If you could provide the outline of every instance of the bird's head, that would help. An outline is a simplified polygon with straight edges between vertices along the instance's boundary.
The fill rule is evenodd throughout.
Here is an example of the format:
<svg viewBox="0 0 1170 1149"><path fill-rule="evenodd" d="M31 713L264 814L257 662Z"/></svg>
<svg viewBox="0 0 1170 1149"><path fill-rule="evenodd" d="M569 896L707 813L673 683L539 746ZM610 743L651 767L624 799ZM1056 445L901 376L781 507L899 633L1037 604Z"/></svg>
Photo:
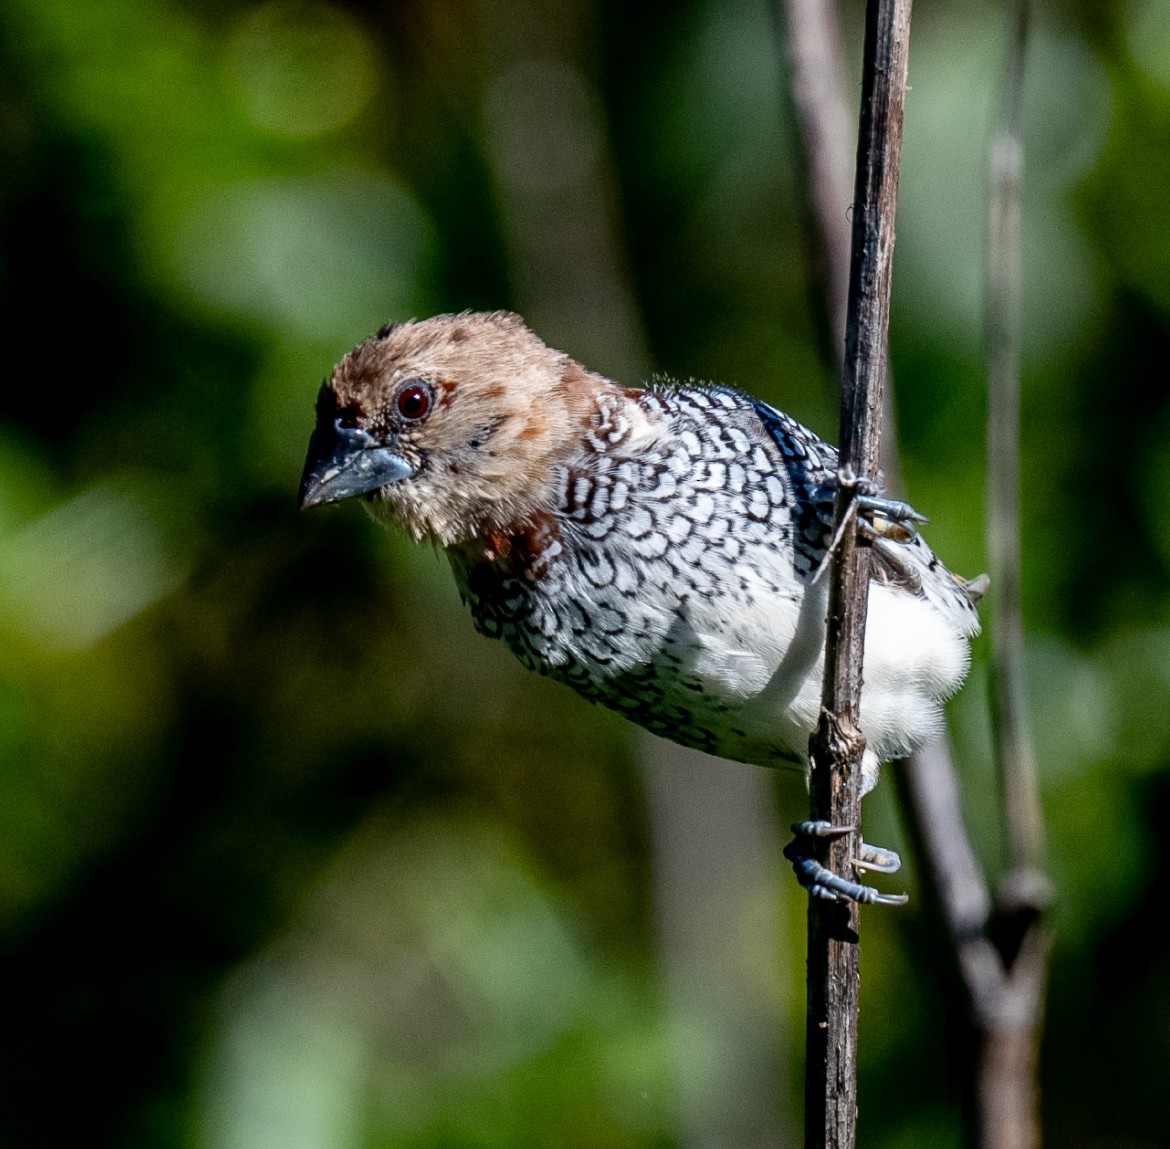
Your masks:
<svg viewBox="0 0 1170 1149"><path fill-rule="evenodd" d="M375 513L401 521L416 538L430 537L446 546L524 520L547 506L557 463L580 437L596 401L596 389L616 386L586 370L565 354L549 348L511 312L439 316L385 327L345 355L321 389L317 401L317 424L310 442L298 503L303 508L363 495Z"/></svg>

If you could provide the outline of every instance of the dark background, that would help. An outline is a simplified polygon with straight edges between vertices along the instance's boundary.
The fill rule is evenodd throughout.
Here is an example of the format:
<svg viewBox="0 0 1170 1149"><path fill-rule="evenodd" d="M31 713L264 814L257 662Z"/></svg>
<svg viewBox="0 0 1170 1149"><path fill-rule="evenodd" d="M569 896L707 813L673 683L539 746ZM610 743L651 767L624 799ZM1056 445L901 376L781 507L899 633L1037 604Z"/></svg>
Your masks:
<svg viewBox="0 0 1170 1149"><path fill-rule="evenodd" d="M801 815L800 779L684 760L517 665L470 629L441 557L375 527L355 505L299 517L293 506L317 385L336 357L385 320L465 308L516 307L550 343L630 382L654 370L740 384L832 437L837 423L806 303L774 10L749 0L597 5L515 0L335 4L217 0L8 0L0 10L0 1010L0 1144L18 1146L413 1147L794 1145L803 1029L803 898L776 858L783 823ZM1034 723L1059 903L1042 1079L1047 1143L1064 1147L1164 1145L1170 1110L1170 954L1165 941L1170 681L1170 229L1170 24L1164 4L1064 2L1042 6L1026 83L1024 569ZM891 338L907 489L949 565L970 576L982 569L983 395L980 323L985 148L1001 54L1001 13L992 4L920 4L913 29ZM890 881L915 897L908 911L864 914L861 1143L883 1149L960 1143L937 955L911 872ZM974 834L990 867L999 861L981 639L973 675L950 715ZM866 803L880 841L902 844L888 785ZM859 5L848 5L846 30L857 61Z"/></svg>

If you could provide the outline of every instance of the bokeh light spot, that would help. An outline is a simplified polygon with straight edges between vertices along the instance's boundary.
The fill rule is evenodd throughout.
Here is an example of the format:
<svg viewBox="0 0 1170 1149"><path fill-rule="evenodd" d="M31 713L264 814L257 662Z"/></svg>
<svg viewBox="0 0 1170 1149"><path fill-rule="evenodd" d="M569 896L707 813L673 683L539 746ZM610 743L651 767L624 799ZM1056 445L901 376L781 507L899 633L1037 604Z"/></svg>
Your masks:
<svg viewBox="0 0 1170 1149"><path fill-rule="evenodd" d="M387 317L412 311L421 267L430 245L431 228L419 205L388 178L372 172L335 170L306 178L278 178L237 181L204 197L177 230L174 255L175 269L181 282L207 303L273 325L289 334L340 344L377 327Z"/></svg>
<svg viewBox="0 0 1170 1149"><path fill-rule="evenodd" d="M184 572L169 551L145 504L131 492L100 484L89 489L10 536L0 544L0 613L7 628L44 649L64 652L86 649L179 585Z"/></svg>
<svg viewBox="0 0 1170 1149"><path fill-rule="evenodd" d="M231 83L249 118L260 127L288 136L313 137L338 129L354 119L370 101L378 82L374 57L362 32L347 15L329 6L292 0L274 0L256 8L241 20L230 42L227 62Z"/></svg>

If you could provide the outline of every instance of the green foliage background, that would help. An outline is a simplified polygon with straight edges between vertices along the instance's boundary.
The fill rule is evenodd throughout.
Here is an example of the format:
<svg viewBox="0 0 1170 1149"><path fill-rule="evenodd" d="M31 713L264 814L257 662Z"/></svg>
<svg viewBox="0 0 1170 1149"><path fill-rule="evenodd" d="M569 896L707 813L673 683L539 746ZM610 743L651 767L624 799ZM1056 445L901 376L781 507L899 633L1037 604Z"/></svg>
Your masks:
<svg viewBox="0 0 1170 1149"><path fill-rule="evenodd" d="M583 313L532 287L522 212L553 189L552 234L571 241L599 195L620 244L614 273L648 364L667 373L737 382L831 436L836 423L808 318L773 12L765 3L449 0L324 5L313 0L7 0L0 11L0 722L0 1143L16 1146L673 1146L685 1139L678 1059L706 1047L702 1031L672 1039L656 942L650 838L635 741L621 722L522 670L470 629L440 557L375 528L356 506L300 517L293 504L318 381L340 354L387 318L542 302L529 317L548 340L615 374L630 362L609 337L612 313ZM1027 87L1026 326L1023 433L1026 590L1035 724L1059 906L1042 1086L1049 1145L1164 1145L1170 1045L1170 957L1160 925L1170 866L1170 599L1170 228L1170 21L1164 3L1055 0L1040 12ZM932 517L930 539L958 571L982 570L983 397L980 339L985 150L1002 39L998 7L952 2L918 6L912 41L891 345L909 496ZM961 1136L937 958L918 898L907 913L866 918L861 1141L868 1146L957 1145ZM799 1090L802 896L777 869L765 891L782 915L786 959L758 970L760 1009L791 1067L774 1085L793 1105ZM989 866L999 859L981 649L952 715L972 823ZM565 132L508 135L539 102L566 111ZM887 840L899 836L888 795L871 800ZM570 260L541 273L570 288L581 269ZM789 1118L773 1143L796 1143ZM856 57L859 7L847 20Z"/></svg>

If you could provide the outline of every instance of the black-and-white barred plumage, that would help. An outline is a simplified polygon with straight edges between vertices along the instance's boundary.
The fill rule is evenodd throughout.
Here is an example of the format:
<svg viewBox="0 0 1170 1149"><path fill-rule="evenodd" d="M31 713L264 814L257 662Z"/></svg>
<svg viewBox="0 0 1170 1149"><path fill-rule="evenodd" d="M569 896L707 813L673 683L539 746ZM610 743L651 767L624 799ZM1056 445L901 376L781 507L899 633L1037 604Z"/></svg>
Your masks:
<svg viewBox="0 0 1170 1149"><path fill-rule="evenodd" d="M784 414L731 388L671 385L640 392L602 393L577 452L558 469L550 507L488 557L470 561L452 552L457 579L480 632L503 640L527 667L554 677L655 732L711 753L755 763L803 760L819 706L827 580L813 581L831 539L837 460L836 449ZM979 629L970 596L918 536L906 544L878 541L878 576L871 594L871 636L894 626L902 641L922 648L911 656L874 659L868 643L863 718L870 742L869 773L876 777L876 761L909 748L896 712L901 708L937 714L937 699L956 688L966 668L968 637ZM904 662L913 669L893 682L888 672Z"/></svg>

